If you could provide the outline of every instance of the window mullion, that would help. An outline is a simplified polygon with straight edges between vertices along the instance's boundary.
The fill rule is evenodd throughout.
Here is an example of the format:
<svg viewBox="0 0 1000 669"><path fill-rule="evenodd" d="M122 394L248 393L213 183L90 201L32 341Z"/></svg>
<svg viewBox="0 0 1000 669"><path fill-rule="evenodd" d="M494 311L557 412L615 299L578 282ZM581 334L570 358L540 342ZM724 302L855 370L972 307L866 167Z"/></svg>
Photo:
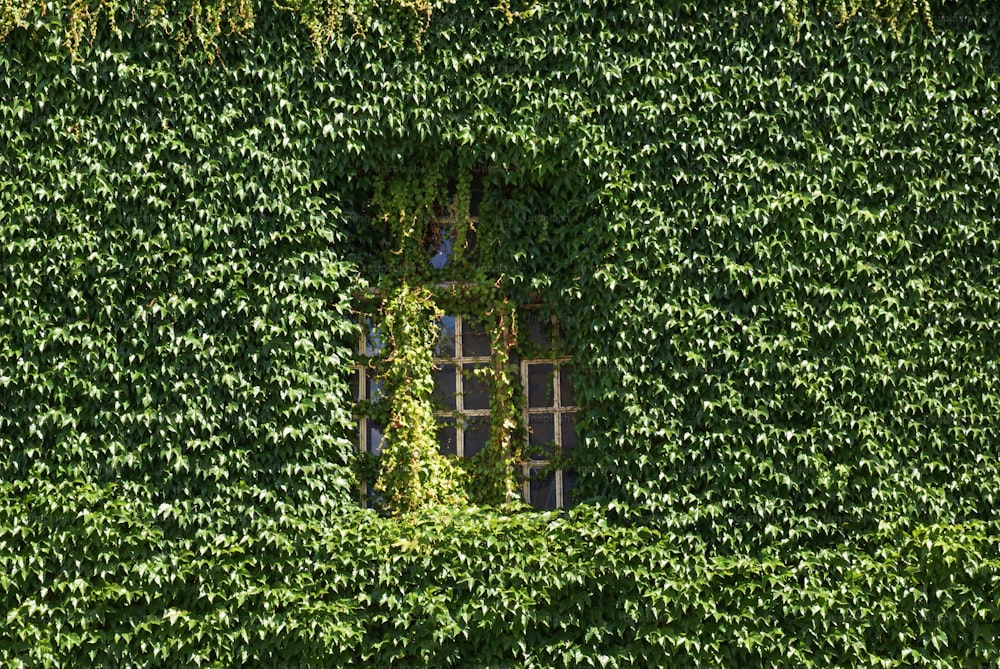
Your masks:
<svg viewBox="0 0 1000 669"><path fill-rule="evenodd" d="M465 440L464 436L465 421L464 406L463 349L462 345L463 335L463 319L461 315L455 315L455 362L454 367L456 395L455 405L456 409L455 423L456 427L456 453L458 457L465 457Z"/></svg>

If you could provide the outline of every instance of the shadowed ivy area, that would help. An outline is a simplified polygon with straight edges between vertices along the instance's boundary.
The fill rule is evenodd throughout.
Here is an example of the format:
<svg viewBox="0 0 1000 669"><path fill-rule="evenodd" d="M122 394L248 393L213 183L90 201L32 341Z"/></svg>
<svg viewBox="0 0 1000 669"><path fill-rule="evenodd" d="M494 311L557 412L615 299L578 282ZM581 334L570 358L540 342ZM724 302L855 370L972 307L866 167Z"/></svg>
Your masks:
<svg viewBox="0 0 1000 669"><path fill-rule="evenodd" d="M909 21L897 35L861 19L864 7L765 3L636 5L611 0L505 7L463 1L420 9L402 2L357 12L366 31L341 40L272 5L232 6L248 21L200 36L190 8L170 6L156 19L120 8L68 46L66 13L32 4L0 6L21 16L0 45L0 492L0 650L10 666L617 666L995 666L1000 659L1000 529L994 509L1000 482L1000 234L998 215L1000 24L985 3L932 3L929 30L922 3L887 3ZM464 469L445 459L413 463L411 453L432 452L428 365L437 353L426 325L444 313L490 319L484 351L468 354L490 415L515 416L524 402L498 350L513 349L529 304L558 314L561 354L573 360L573 400L535 416L574 419L575 449L559 466L578 472L574 509L557 515L518 507L425 506L408 481L423 476L438 501L460 499L456 478L493 475L469 499L506 501L517 488L506 471L528 426L493 420L481 462ZM393 466L374 490L399 503L397 518L358 508L355 409L349 381L362 326L359 304L405 285L414 289L383 317L392 411L383 412ZM446 242L453 246L451 264L431 266ZM318 17L362 5L312 6Z"/></svg>

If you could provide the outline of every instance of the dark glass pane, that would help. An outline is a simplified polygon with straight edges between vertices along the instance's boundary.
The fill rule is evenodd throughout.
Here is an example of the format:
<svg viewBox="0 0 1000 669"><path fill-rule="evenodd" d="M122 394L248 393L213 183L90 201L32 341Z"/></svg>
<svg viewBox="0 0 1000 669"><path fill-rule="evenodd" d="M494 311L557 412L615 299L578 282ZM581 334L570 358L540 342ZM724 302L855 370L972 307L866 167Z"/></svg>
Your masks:
<svg viewBox="0 0 1000 669"><path fill-rule="evenodd" d="M470 186L470 208L469 215L472 217L478 217L481 203L484 196L483 175L487 169L482 166L477 166L474 171L473 177Z"/></svg>
<svg viewBox="0 0 1000 669"><path fill-rule="evenodd" d="M463 386L464 390L463 394L464 408L468 410L489 409L489 391L488 384L472 371L488 366L482 363L464 365Z"/></svg>
<svg viewBox="0 0 1000 669"><path fill-rule="evenodd" d="M462 342L462 353L463 357L483 356L490 356L490 338L484 326L470 318L464 318L462 324L463 333Z"/></svg>
<svg viewBox="0 0 1000 669"><path fill-rule="evenodd" d="M434 350L434 357L439 358L451 358L455 356L455 316L443 316L439 322L439 328L440 334L438 342Z"/></svg>
<svg viewBox="0 0 1000 669"><path fill-rule="evenodd" d="M552 385L553 365L549 364L528 364L528 406L533 408L540 407L548 407L553 406Z"/></svg>
<svg viewBox="0 0 1000 669"><path fill-rule="evenodd" d="M451 365L442 365L433 369L434 387L434 403L442 409L456 410L456 377L455 366Z"/></svg>
<svg viewBox="0 0 1000 669"><path fill-rule="evenodd" d="M382 450L383 433L384 427L371 421L368 421L368 432L367 439L369 451L376 455L380 455Z"/></svg>
<svg viewBox="0 0 1000 669"><path fill-rule="evenodd" d="M466 233L466 244L465 248L462 252L464 258L469 259L474 259L477 251L477 237L476 230L470 228Z"/></svg>
<svg viewBox="0 0 1000 669"><path fill-rule="evenodd" d="M555 438L554 422L555 418L555 414L535 414L533 413L528 415L529 441L529 445L534 446L538 446L552 443Z"/></svg>
<svg viewBox="0 0 1000 669"><path fill-rule="evenodd" d="M439 427L437 435L438 435L439 452L443 455L449 455L454 456L458 454L457 445L457 431L454 423L454 419L450 417L437 417Z"/></svg>
<svg viewBox="0 0 1000 669"><path fill-rule="evenodd" d="M562 474L563 480L563 503L564 507L569 508L577 504L577 500L573 492L577 483L577 472L574 470L564 470Z"/></svg>
<svg viewBox="0 0 1000 669"><path fill-rule="evenodd" d="M575 415L570 413L561 414L561 432L563 451L571 451L577 445L577 435L575 427Z"/></svg>
<svg viewBox="0 0 1000 669"><path fill-rule="evenodd" d="M464 457L472 457L484 449L488 441L489 435L489 419L485 416L473 416L467 418L465 425L464 436Z"/></svg>
<svg viewBox="0 0 1000 669"><path fill-rule="evenodd" d="M352 370L350 378L350 383L351 395L356 403L362 399L360 394L361 384L361 380L360 378L361 372L357 370Z"/></svg>
<svg viewBox="0 0 1000 669"><path fill-rule="evenodd" d="M531 478L530 485L530 490L531 504L536 508L542 510L552 510L556 508L556 496L555 473L550 472L542 478L540 475L542 470L539 468L531 468L530 473Z"/></svg>
<svg viewBox="0 0 1000 669"><path fill-rule="evenodd" d="M566 363L561 366L559 371L560 379L560 402L561 406L575 406L573 379L572 376L572 364Z"/></svg>

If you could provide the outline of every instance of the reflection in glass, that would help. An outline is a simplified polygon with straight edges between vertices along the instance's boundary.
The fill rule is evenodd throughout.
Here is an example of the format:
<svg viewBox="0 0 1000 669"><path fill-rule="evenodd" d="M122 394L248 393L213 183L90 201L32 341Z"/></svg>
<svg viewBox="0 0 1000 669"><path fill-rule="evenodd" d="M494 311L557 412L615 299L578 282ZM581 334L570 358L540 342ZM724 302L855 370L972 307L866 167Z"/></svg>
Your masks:
<svg viewBox="0 0 1000 669"><path fill-rule="evenodd" d="M374 357L380 355L385 347L384 341L380 332L374 327L370 318L365 318L365 346L364 355Z"/></svg>
<svg viewBox="0 0 1000 669"><path fill-rule="evenodd" d="M439 358L450 358L455 357L455 316L443 316L439 322L440 337L434 351L434 357Z"/></svg>
<svg viewBox="0 0 1000 669"><path fill-rule="evenodd" d="M440 238L435 240L430 249L431 254L430 263L434 269L441 269L447 266L451 261L453 257L453 246L455 233L451 225L439 226L439 232Z"/></svg>
<svg viewBox="0 0 1000 669"><path fill-rule="evenodd" d="M383 432L384 427L369 420L368 425L368 432L367 439L369 451L375 455L380 455L382 450Z"/></svg>

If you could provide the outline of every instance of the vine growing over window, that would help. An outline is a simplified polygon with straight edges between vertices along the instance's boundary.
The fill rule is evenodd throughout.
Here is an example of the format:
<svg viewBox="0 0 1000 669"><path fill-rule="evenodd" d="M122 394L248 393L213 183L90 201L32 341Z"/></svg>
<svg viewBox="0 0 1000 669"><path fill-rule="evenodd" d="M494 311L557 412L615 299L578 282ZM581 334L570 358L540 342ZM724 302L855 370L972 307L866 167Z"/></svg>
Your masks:
<svg viewBox="0 0 1000 669"><path fill-rule="evenodd" d="M424 505L459 499L458 487L465 487L465 498L475 504L503 504L518 498L518 464L522 456L519 435L523 435L517 379L508 359L516 341L515 309L504 294L501 277L492 276L467 253L477 221L471 214L472 165L452 165L441 155L427 162L424 168L407 170L376 180L372 205L386 238L380 279L385 302L382 326L389 338L384 377L391 414L385 438L379 482L376 487L383 495L382 502L390 513L404 513ZM489 436L486 448L468 459L450 460L436 451L431 369L438 321L445 312L483 317L488 326L491 343L489 363L475 372L490 390ZM436 248L445 237L452 246L448 266L442 270L429 267L429 248Z"/></svg>
<svg viewBox="0 0 1000 669"><path fill-rule="evenodd" d="M383 504L392 514L403 515L434 504L458 504L465 501L459 469L437 452L436 429L431 400L433 389L432 367L433 348L438 336L434 324L441 314L429 290L402 283L388 296L384 305L382 324L387 340L387 355L380 363L380 374L389 407L389 420L386 428L380 476L376 483L376 491L382 496Z"/></svg>

